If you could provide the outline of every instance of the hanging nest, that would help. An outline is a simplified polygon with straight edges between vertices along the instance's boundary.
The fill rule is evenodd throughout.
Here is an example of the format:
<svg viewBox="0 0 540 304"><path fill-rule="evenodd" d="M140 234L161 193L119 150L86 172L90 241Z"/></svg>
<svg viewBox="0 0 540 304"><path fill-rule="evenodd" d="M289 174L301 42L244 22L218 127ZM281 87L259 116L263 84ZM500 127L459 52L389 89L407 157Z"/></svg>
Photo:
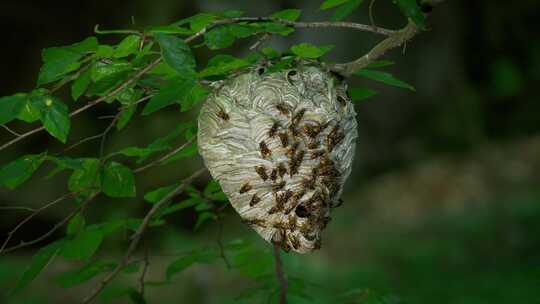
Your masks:
<svg viewBox="0 0 540 304"><path fill-rule="evenodd" d="M210 95L203 106L199 115L198 142L199 150L210 173L218 182L241 218L267 241L280 244L283 250L306 253L321 247L321 233L330 220L330 210L339 205L343 185L351 170L357 136L355 112L346 92L346 85L342 80L318 66L300 65L293 69L265 73L263 68L253 69L227 80Z"/></svg>

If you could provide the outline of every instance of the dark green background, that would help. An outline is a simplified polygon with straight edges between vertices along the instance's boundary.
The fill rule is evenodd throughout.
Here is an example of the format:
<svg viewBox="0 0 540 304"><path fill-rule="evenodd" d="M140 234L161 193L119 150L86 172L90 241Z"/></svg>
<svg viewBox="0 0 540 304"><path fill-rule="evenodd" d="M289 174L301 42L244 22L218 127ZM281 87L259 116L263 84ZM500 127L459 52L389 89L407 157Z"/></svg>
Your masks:
<svg viewBox="0 0 540 304"><path fill-rule="evenodd" d="M387 56L397 64L384 69L417 87L415 93L360 79L352 79L351 84L374 88L379 94L357 105L359 137L354 169L343 196L346 204L333 212L333 220L324 235L322 251L303 256L290 253L284 257L293 289L302 285L310 300L292 296L291 303L376 303L377 298L390 303L540 303L540 103L537 86L540 81L540 44L537 20L540 16L539 1L455 1L438 6L428 18L428 31L418 36L406 46L405 52L394 50ZM143 1L25 1L3 0L0 4L0 25L3 31L0 52L0 96L33 89L41 62L40 50L46 47L70 44L93 34L94 24L110 29L131 27L133 15L136 27L166 24L202 11L240 9L250 16L264 16L284 8L301 8L303 21L321 20L330 14L317 11L319 1L179 1L165 0ZM253 280L217 262L210 265L198 265L176 276L173 282L164 286L148 287L147 303L228 303L248 288L257 286ZM81 265L58 260L22 294L8 300L7 293L38 246L0 257L0 303L76 303L94 287L96 281L71 289L62 289L53 282L55 275ZM149 233L142 247L150 249L149 281L163 281L164 270L175 254L202 245L214 246L219 225L210 223L194 233L195 212L188 210L168 218L170 223ZM337 45L327 59L346 62L364 53L381 37L343 29L299 30L288 38L273 38L271 45L282 50L301 41ZM186 114L168 107L154 115L136 119L125 131L111 135L106 150L112 151L130 145L143 145L164 134L179 122L195 118L196 110ZM0 190L0 205L24 205L35 207L55 198L66 190L66 175L43 180L49 168L42 168L36 176L16 191ZM150 170L136 180L140 197L148 190L175 182L202 165L200 157ZM90 220L95 222L120 215L141 215L149 207L140 200L114 201L101 196L88 210ZM223 223L224 243L240 238L253 240L255 247L264 250L256 258L261 267L271 267L268 246L257 238L254 232L241 224L238 216L229 207ZM43 132L0 153L0 162L5 163L24 153L59 152L63 146ZM95 118L115 112L113 106L101 105L74 120L70 141L99 133L108 123ZM26 226L15 239L31 239L41 234L64 216L68 203L40 215ZM374 17L378 25L396 29L406 22L388 0L375 2ZM106 243L99 256L110 259L119 256L126 243L124 235ZM2 238L25 214L19 211L0 211ZM98 153L94 142L69 152L73 157L94 156ZM249 41L237 43L225 51L238 56L247 55ZM368 23L367 3L348 20ZM195 56L203 64L214 53L198 48ZM136 281L134 276L122 275L116 284L128 284ZM7 141L11 135L0 129L1 142ZM120 37L99 37L100 41L116 42ZM207 177L197 181L196 186L204 187ZM28 126L13 124L14 129L23 130ZM113 303L128 302L127 298L118 298ZM70 95L67 91L60 94L67 101ZM263 292L261 303L265 303L267 293Z"/></svg>

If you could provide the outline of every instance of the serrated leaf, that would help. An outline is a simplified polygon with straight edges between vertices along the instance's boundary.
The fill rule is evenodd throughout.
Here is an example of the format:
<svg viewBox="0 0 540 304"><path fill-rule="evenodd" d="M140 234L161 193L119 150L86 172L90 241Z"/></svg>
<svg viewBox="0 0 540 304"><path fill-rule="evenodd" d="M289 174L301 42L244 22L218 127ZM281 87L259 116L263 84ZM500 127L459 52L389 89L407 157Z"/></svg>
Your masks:
<svg viewBox="0 0 540 304"><path fill-rule="evenodd" d="M162 87L158 93L150 99L150 100L145 106L142 112L142 115L148 115L157 111L167 106L177 103L181 105L187 101L193 96L192 91L194 88L199 86L195 80L196 79L188 79L178 77L170 81L170 83Z"/></svg>
<svg viewBox="0 0 540 304"><path fill-rule="evenodd" d="M207 32L204 36L205 42L209 49L214 50L225 48L231 46L235 42L236 38L235 34L231 31L230 27L222 25L215 28Z"/></svg>
<svg viewBox="0 0 540 304"><path fill-rule="evenodd" d="M96 260L89 263L83 266L82 268L65 272L55 278L55 280L61 287L66 288L70 288L78 285L88 281L97 275L101 273L113 270L117 263Z"/></svg>
<svg viewBox="0 0 540 304"><path fill-rule="evenodd" d="M357 71L354 74L384 83L389 85L407 89L415 91L414 87L407 83L403 81L396 79L392 74L385 72L365 69L361 69Z"/></svg>
<svg viewBox="0 0 540 304"><path fill-rule="evenodd" d="M177 102L180 104L180 112L186 112L190 110L196 104L204 100L209 94L209 90L205 87L196 82L188 91L186 96L185 96Z"/></svg>
<svg viewBox="0 0 540 304"><path fill-rule="evenodd" d="M322 56L333 48L333 47L334 46L330 45L319 47L315 46L309 43L300 43L302 44L298 44L291 47L291 51L298 56L304 58L314 59L318 58Z"/></svg>
<svg viewBox="0 0 540 304"><path fill-rule="evenodd" d="M25 181L32 176L35 171L39 168L45 159L46 152L42 153L43 154L28 155L21 157L16 160L5 165L0 169L0 184L9 188L14 189Z"/></svg>
<svg viewBox="0 0 540 304"><path fill-rule="evenodd" d="M322 10L326 10L337 6L345 3L349 1L350 0L326 0L320 5L319 9Z"/></svg>
<svg viewBox="0 0 540 304"><path fill-rule="evenodd" d="M393 0L393 1L399 8L404 15L412 20L418 27L423 28L425 24L425 17L420 8L418 5L416 0Z"/></svg>
<svg viewBox="0 0 540 304"><path fill-rule="evenodd" d="M283 19L291 21L295 21L299 18L301 14L301 10L297 9L287 9L280 11L273 14L270 17L274 18Z"/></svg>
<svg viewBox="0 0 540 304"><path fill-rule="evenodd" d="M60 255L65 258L69 260L81 260L85 261L92 257L101 245L103 238L102 232L98 229L93 226L89 226L76 235L70 239L66 239L61 251L60 250Z"/></svg>
<svg viewBox="0 0 540 304"><path fill-rule="evenodd" d="M115 58L121 58L126 57L136 52L140 44L140 36L136 35L129 35L120 42L114 51L113 56Z"/></svg>
<svg viewBox="0 0 540 304"><path fill-rule="evenodd" d="M78 213L73 217L72 217L68 223L66 230L66 234L69 236L72 236L77 234L83 230L85 226L85 218L80 214L82 213Z"/></svg>
<svg viewBox="0 0 540 304"><path fill-rule="evenodd" d="M119 163L113 161L106 164L103 170L102 183L102 189L104 193L110 197L116 198L127 197L135 197L136 193L135 178L132 170L125 166Z"/></svg>
<svg viewBox="0 0 540 304"><path fill-rule="evenodd" d="M359 7L363 0L350 0L345 3L337 8L334 12L330 18L331 21L340 21L347 17L349 15L355 10Z"/></svg>
<svg viewBox="0 0 540 304"><path fill-rule="evenodd" d="M87 95L92 96L96 95L99 96L103 96L107 94L110 90L116 87L125 80L131 71L132 67L129 63L121 62L114 62L110 63L100 62L93 65L90 71L90 77L92 82L87 91Z"/></svg>
<svg viewBox="0 0 540 304"><path fill-rule="evenodd" d="M99 58L109 58L113 56L114 52L115 51L113 47L109 45L99 45L96 52L95 56Z"/></svg>
<svg viewBox="0 0 540 304"><path fill-rule="evenodd" d="M162 163L167 164L177 160L189 157L197 154L198 150L197 149L197 143L195 142L190 145L179 151L175 154Z"/></svg>
<svg viewBox="0 0 540 304"><path fill-rule="evenodd" d="M31 123L39 120L41 116L40 113L39 108L35 106L31 98L32 97L30 97L26 99L26 103L25 104L19 113L17 117L17 119L21 120L28 123Z"/></svg>
<svg viewBox="0 0 540 304"><path fill-rule="evenodd" d="M74 101L75 101L81 96L82 96L88 87L91 81L90 74L90 70L88 70L84 72L72 83L71 90L71 95Z"/></svg>
<svg viewBox="0 0 540 304"><path fill-rule="evenodd" d="M92 190L89 189L99 189L101 182L101 177L99 173L99 160L91 158L80 159L82 168L83 169L78 169L73 172L68 181L68 189L72 192L79 192L83 191L88 193Z"/></svg>
<svg viewBox="0 0 540 304"><path fill-rule="evenodd" d="M276 34L282 36L287 36L291 33L295 31L293 27L278 23L268 22L262 22L254 25L260 27L262 31L273 34Z"/></svg>
<svg viewBox="0 0 540 304"><path fill-rule="evenodd" d="M23 94L18 94L16 95L8 96L0 98L0 125L5 124L11 121L19 116L25 106L27 102L27 97Z"/></svg>
<svg viewBox="0 0 540 304"><path fill-rule="evenodd" d="M47 179L62 171L66 169L76 170L83 169L82 165L82 161L79 159L75 159L67 157L60 157L48 156L47 159L54 162L55 163L57 167L47 175Z"/></svg>
<svg viewBox="0 0 540 304"><path fill-rule="evenodd" d="M30 263L22 275L12 293L17 293L23 289L41 273L46 266L53 260L56 255L61 249L64 244L64 240L59 240L41 248L37 252L32 258Z"/></svg>
<svg viewBox="0 0 540 304"><path fill-rule="evenodd" d="M249 62L245 60L237 58L231 55L219 54L214 57L208 62L207 67L198 73L198 77L202 78L210 76L222 75L239 69L248 66Z"/></svg>
<svg viewBox="0 0 540 304"><path fill-rule="evenodd" d="M367 88L357 87L353 87L348 89L349 95L352 101L355 102L361 101L373 96L376 95L377 92Z"/></svg>
<svg viewBox="0 0 540 304"><path fill-rule="evenodd" d="M55 47L44 49L42 53L42 59L44 63L40 70L38 80L38 85L49 83L58 80L68 73L74 71L80 67L79 59L83 57L86 53L96 51L98 44L96 37L89 37L83 41L69 46L61 47Z"/></svg>
<svg viewBox="0 0 540 304"><path fill-rule="evenodd" d="M43 125L47 132L59 140L63 143L66 143L68 134L69 134L71 124L69 115L68 108L64 103L59 100L55 98L49 97L45 97L42 101L38 106L40 110L41 119L43 123Z"/></svg>
<svg viewBox="0 0 540 304"><path fill-rule="evenodd" d="M159 44L161 48L161 51L164 61L180 75L191 75L195 74L195 68L196 64L190 47L181 39L177 37L170 35L158 33L154 35Z"/></svg>

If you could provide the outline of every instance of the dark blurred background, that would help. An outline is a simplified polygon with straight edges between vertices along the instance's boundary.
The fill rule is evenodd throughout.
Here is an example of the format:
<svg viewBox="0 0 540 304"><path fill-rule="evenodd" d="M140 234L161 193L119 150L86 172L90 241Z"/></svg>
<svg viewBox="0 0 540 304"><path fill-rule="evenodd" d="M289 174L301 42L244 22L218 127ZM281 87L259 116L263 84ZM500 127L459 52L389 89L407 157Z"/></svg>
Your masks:
<svg viewBox="0 0 540 304"><path fill-rule="evenodd" d="M360 79L351 79L350 85L366 86L379 91L377 95L357 105L359 137L354 169L343 196L346 205L334 211L332 222L325 233L321 251L305 256L289 253L285 258L287 273L293 278L302 279L311 301L292 296L291 303L325 303L341 293L361 300L374 292L390 303L540 303L540 103L537 86L540 82L540 5L537 0L507 1L480 1L454 0L443 3L429 16L429 30L419 35L402 50L394 50L387 57L397 63L384 69L416 87L416 93ZM238 9L250 16L264 16L285 8L303 9L302 21L314 21L329 17L329 13L318 11L319 1L211 1L136 0L126 1L45 1L3 0L0 4L0 26L3 31L0 53L0 96L33 90L41 62L41 48L74 43L92 35L95 23L105 29L128 28L167 24L199 12ZM229 303L254 283L219 264L192 267L169 284L148 290L147 303ZM8 300L5 294L38 246L0 257L0 303L75 303L93 287L96 281L73 289L61 289L50 279L77 264L57 261L20 296ZM196 244L214 242L218 229L216 224L209 224L193 233L195 213L189 210L170 217L170 224L149 234L143 246L151 249L150 281L162 281L164 269L170 259L164 252L187 250ZM328 58L334 61L349 61L367 51L380 37L353 30L299 30L287 38L274 38L270 45L282 50L299 41L336 45ZM111 135L107 149L111 151L130 145L146 145L182 120L192 119L197 113L180 114L176 109L168 109L148 117L138 118L123 132ZM0 205L39 206L65 192L67 174L44 180L47 170L43 168L37 175L16 191L0 190ZM138 193L175 182L203 164L198 157L152 170L137 179ZM141 214L146 208L140 200L110 201L102 197L87 211L96 221L119 214ZM111 106L102 105L73 120L71 141L99 133L108 123L95 118L115 111ZM1 152L0 161L4 163L23 153L61 150L62 146L44 133ZM65 208L56 208L37 217L20 232L16 239L30 239L47 230L65 215ZM255 246L266 248L250 229L240 224L239 218L229 207L223 223L224 242L240 238L253 239ZM375 23L383 27L398 28L406 22L390 1L380 0L374 6ZM0 211L2 238L25 214L19 211ZM89 143L69 152L73 157L96 156L95 144ZM113 258L120 255L125 243L106 243L101 255ZM369 24L367 2L347 20ZM251 41L237 43L226 51L237 56L245 55ZM199 62L206 62L214 53L199 48L195 53ZM100 42L116 42L120 37L99 36ZM11 135L0 129L0 142L6 142ZM13 124L14 129L24 130L29 126ZM128 282L133 279L125 276L117 283ZM195 186L203 187L206 181L201 179ZM117 298L113 303L124 303L127 299ZM69 91L61 93L69 101Z"/></svg>

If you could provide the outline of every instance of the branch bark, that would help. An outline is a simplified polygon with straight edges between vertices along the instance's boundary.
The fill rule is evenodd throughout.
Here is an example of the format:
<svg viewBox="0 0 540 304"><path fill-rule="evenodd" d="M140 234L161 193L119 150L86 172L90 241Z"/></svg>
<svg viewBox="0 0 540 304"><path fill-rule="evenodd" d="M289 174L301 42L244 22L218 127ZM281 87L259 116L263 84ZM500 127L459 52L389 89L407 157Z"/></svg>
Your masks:
<svg viewBox="0 0 540 304"><path fill-rule="evenodd" d="M288 283L284 273L280 254L281 254L281 245L278 243L274 243L273 246L273 252L275 263L275 269L277 278L279 283L280 291L279 303L281 304L285 304L287 301L287 295Z"/></svg>

